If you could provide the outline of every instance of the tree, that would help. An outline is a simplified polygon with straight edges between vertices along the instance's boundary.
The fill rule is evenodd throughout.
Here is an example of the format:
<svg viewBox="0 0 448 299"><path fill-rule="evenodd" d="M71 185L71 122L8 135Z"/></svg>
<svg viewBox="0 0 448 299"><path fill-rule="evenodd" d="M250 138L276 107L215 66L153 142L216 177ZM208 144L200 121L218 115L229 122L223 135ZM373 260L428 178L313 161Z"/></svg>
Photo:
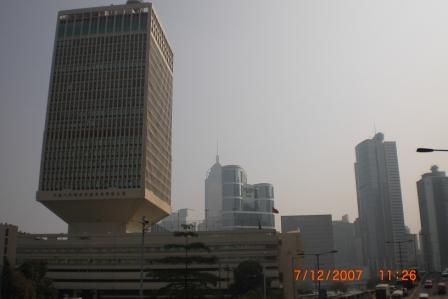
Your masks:
<svg viewBox="0 0 448 299"><path fill-rule="evenodd" d="M253 291L257 291L263 288L263 270L261 266L257 261L242 261L234 270L234 283L231 288L233 295L243 295Z"/></svg>
<svg viewBox="0 0 448 299"><path fill-rule="evenodd" d="M10 299L17 298L21 298L25 297L25 281L23 275L11 268L9 262L5 258L5 262L3 267L2 276L2 283L1 281L2 289L1 298Z"/></svg>
<svg viewBox="0 0 448 299"><path fill-rule="evenodd" d="M9 299L38 299L55 298L55 289L53 288L51 280L44 277L46 273L46 265L42 262L25 262L17 269L11 268L9 263L6 261L4 266L2 278L2 298Z"/></svg>
<svg viewBox="0 0 448 299"><path fill-rule="evenodd" d="M27 281L31 282L33 290L34 290L35 298L38 299L56 298L56 291L51 280L45 277L47 270L47 266L46 262L42 261L28 261L19 266L19 270Z"/></svg>
<svg viewBox="0 0 448 299"><path fill-rule="evenodd" d="M210 252L209 248L201 242L189 242L190 238L198 237L198 233L188 230L192 227L188 225L182 225L184 231L175 232L174 236L179 237L183 237L185 241L184 244L168 244L164 246L166 250L176 249L183 251L183 255L167 256L156 261L159 263L167 265L181 265L184 267L180 267L165 269L153 269L149 271L147 275L162 282L166 282L168 284L157 291L157 295L162 296L168 296L168 298L204 298L210 290L210 286L216 286L218 279L216 275L196 268L189 267L194 264L217 264L217 258L213 256L207 256L195 254L193 252Z"/></svg>

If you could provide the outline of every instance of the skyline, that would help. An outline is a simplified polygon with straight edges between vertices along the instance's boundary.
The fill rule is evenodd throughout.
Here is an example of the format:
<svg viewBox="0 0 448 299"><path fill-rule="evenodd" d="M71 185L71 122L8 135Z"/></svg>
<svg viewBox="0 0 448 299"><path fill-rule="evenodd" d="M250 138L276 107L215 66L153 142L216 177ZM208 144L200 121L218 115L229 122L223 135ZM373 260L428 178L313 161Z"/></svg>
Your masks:
<svg viewBox="0 0 448 299"><path fill-rule="evenodd" d="M319 4L283 2L268 11L275 21L263 23L266 6L232 2L240 8L234 11L229 4L194 1L183 3L153 1L175 51L175 66L173 130L173 210L185 207L203 212L205 173L214 161L216 140L220 143L220 154L223 164L240 164L249 174L248 181L271 182L276 190L275 201L281 215L332 214L334 220L347 213L352 221L357 217L355 179L353 165L355 159L354 146L363 140L374 137L374 122L387 140L397 141L406 224L414 232L420 229L416 185L416 181L436 163L443 172L448 168L448 157L437 153L423 155L414 152L420 146L448 148L448 141L443 143L444 92L448 91L442 80L446 75L443 38L448 28L448 21L443 19L442 9L428 5L410 5L404 10L397 4L386 5L392 12L382 11L386 3L372 4L373 12L351 1L343 12L334 4L319 6ZM62 232L67 228L58 218L35 201L37 186L52 50L51 44L55 29L54 19L58 10L110 4L104 1L57 2L49 1L38 3L1 3L2 37L9 41L2 44L0 92L1 104L1 137L3 141L1 158L0 221L19 225L20 229L27 232ZM25 12L31 7L39 13L27 15L28 26L12 26L15 16L7 13L12 10ZM394 19L392 11L401 13L403 23L388 27ZM388 30L405 35L396 41L393 34L383 36ZM382 14L384 25L377 27L375 14ZM225 28L228 13L233 13L232 26ZM334 23L314 28L327 18ZM362 33L366 33L371 39L364 46ZM292 26L292 33L282 33L281 28ZM438 80L432 80L431 71L439 72ZM420 100L429 93L434 93L434 99ZM334 36L342 36L342 43L335 44ZM413 122L418 115L422 122L413 127ZM288 42L295 35L303 42ZM421 77L413 69L416 65L420 67ZM317 31L316 36L307 32L312 28ZM194 21L185 16L194 12ZM273 40L265 45L265 35ZM364 55L354 56L362 48ZM325 200L325 208L316 202ZM350 21L358 26L346 27ZM43 30L26 31L29 27ZM432 30L437 22L439 31ZM299 22L293 12L299 12ZM344 41L356 49L350 50ZM430 113L424 113L430 104ZM235 33L234 27L243 29ZM221 37L230 41L229 46ZM419 38L427 47L420 45Z"/></svg>

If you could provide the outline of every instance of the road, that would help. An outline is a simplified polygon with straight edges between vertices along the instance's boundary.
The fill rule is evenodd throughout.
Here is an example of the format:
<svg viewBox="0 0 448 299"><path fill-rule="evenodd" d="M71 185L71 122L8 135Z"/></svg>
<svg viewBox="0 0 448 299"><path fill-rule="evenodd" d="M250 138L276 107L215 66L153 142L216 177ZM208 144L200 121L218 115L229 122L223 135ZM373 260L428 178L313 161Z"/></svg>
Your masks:
<svg viewBox="0 0 448 299"><path fill-rule="evenodd" d="M412 294L409 297L409 299L418 299L420 293L427 293L430 295L430 299L448 299L448 294L444 295L438 295L437 292L437 284L440 282L445 282L448 287L448 278L444 278L440 277L440 274L436 274L432 273L426 277L422 280L418 287L416 287ZM423 286L425 280L426 280L430 278L433 282L433 288L429 289L425 289Z"/></svg>

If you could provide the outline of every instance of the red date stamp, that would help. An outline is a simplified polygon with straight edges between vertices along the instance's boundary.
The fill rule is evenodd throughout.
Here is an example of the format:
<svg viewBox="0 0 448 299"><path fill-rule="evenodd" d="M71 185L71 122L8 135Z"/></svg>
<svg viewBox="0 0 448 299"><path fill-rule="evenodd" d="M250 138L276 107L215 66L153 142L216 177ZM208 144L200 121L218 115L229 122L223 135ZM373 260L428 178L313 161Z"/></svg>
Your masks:
<svg viewBox="0 0 448 299"><path fill-rule="evenodd" d="M361 281L363 278L363 269L334 269L330 270L322 269L318 270L314 269L294 269L295 280L300 280L323 281Z"/></svg>

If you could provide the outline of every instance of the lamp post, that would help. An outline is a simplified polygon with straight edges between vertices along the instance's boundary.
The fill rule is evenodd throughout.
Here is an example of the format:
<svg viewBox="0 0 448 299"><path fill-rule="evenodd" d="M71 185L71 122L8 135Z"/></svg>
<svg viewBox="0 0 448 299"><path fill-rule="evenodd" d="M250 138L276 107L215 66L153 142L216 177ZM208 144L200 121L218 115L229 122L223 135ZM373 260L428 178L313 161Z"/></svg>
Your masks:
<svg viewBox="0 0 448 299"><path fill-rule="evenodd" d="M263 266L263 299L266 299L266 269L264 265Z"/></svg>
<svg viewBox="0 0 448 299"><path fill-rule="evenodd" d="M401 244L406 243L413 242L413 240L409 239L410 240L396 241L386 241L386 244L398 244L399 250L399 259L400 269L398 270L402 270L403 268L402 261Z"/></svg>
<svg viewBox="0 0 448 299"><path fill-rule="evenodd" d="M143 272L144 264L144 241L145 233L147 226L149 223L145 216L142 216L142 222L141 220L142 227L140 255L140 278L139 297L141 299L143 299L143 284L144 270Z"/></svg>
<svg viewBox="0 0 448 299"><path fill-rule="evenodd" d="M295 271L295 265L294 260L296 257L295 255L291 255L291 267L292 267L291 271L292 275L292 283L293 295L293 299L296 299L297 292L296 287L296 282L295 284L296 279L295 278L295 274L294 269ZM296 254L299 255L301 253L298 249Z"/></svg>
<svg viewBox="0 0 448 299"><path fill-rule="evenodd" d="M297 255L302 256L314 256L316 257L317 271L317 273L320 269L320 256L323 255L336 253L339 251L337 250L332 250L330 251L318 253L301 253ZM319 278L318 280L318 296L320 296L321 290L321 286Z"/></svg>
<svg viewBox="0 0 448 299"><path fill-rule="evenodd" d="M423 153L433 152L437 151L444 152L448 152L448 149L441 149L425 148L417 148L416 152Z"/></svg>

